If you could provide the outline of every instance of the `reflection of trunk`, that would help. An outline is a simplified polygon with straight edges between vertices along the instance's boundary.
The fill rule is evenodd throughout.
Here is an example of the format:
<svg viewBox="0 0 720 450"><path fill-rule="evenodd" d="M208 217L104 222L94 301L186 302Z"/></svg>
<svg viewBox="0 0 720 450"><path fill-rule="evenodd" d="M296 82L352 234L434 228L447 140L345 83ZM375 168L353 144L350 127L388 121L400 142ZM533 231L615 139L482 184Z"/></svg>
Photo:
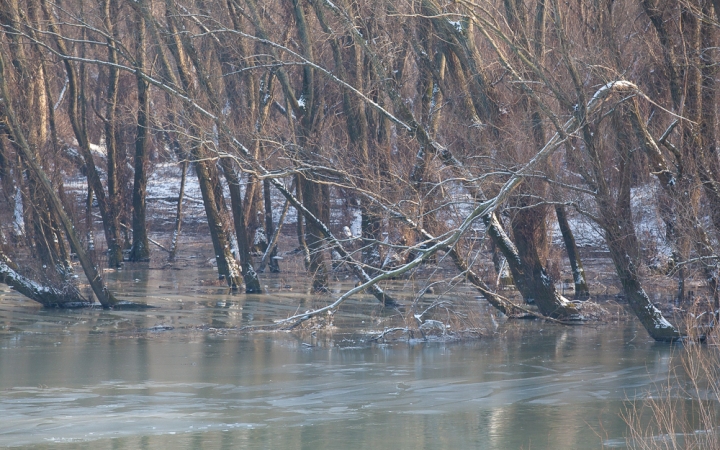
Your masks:
<svg viewBox="0 0 720 450"><path fill-rule="evenodd" d="M132 227L133 231L133 242L129 257L130 261L144 261L150 259L146 220L146 208L147 171L149 139L149 109L150 103L148 83L138 75L137 80L138 98L137 131L134 162L133 209ZM138 14L137 20L138 48L137 64L140 71L145 72L145 28L143 16Z"/></svg>
<svg viewBox="0 0 720 450"><path fill-rule="evenodd" d="M580 299L585 299L589 297L589 290L576 243L567 218L567 214L563 206L556 206L555 210L558 223L565 246L571 267L575 291L575 298Z"/></svg>

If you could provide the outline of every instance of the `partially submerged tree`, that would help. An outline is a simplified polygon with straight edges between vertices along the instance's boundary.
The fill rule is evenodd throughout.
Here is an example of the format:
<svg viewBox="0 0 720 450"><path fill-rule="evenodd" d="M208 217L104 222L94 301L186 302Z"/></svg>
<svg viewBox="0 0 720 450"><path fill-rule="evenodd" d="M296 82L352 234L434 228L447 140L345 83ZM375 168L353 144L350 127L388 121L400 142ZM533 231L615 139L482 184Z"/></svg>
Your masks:
<svg viewBox="0 0 720 450"><path fill-rule="evenodd" d="M381 285L382 281L411 273L426 263L449 263L501 312L513 316L527 315L527 309L498 295L483 278L490 243L504 257L520 296L547 317L572 320L582 316L582 306L559 293L549 270L550 226L555 220L568 256L577 298L586 299L590 293L572 228L574 217L581 214L601 229L627 303L655 339L672 340L679 336L642 289L649 239L638 232L634 193L657 180L663 193L657 208L667 228L682 299L691 270L700 269L717 304L717 186L715 57L717 12L711 2L677 3L677 8L647 0L563 4L553 0L499 1L486 4L424 0L409 3L287 0L227 0L103 1L102 8L89 10L81 2L36 0L21 4L11 1L0 9L6 39L1 51L14 65L17 103L26 99L36 113L3 130L17 147L17 135L26 128L28 158L43 158L43 143L51 140L75 146L101 214L111 265L120 263L120 217L130 217L129 203L117 197L132 182L132 260L147 259L146 174L149 143L160 135L171 151L165 157L195 168L220 276L232 287L261 292L251 252L262 227L268 243L258 270L273 264L278 232L291 207L298 213L298 241L315 289L326 290L333 274L325 261L330 253L361 281L326 308L333 309L352 294L368 288L386 307L397 302ZM63 220L36 174L26 182L5 159L0 159L4 196L26 191L29 204L49 203L50 216L25 214L36 246L55 236ZM120 151L119 123L133 131L134 157L129 171ZM59 244L40 247L47 262L63 259L62 238ZM273 223L273 194L286 199L279 223ZM341 208L358 221L360 233L337 220ZM102 135L108 156L99 158L91 152ZM56 64L28 63L27 49ZM132 11L133 23L116 20L121 11ZM182 193L176 211L175 238L179 230ZM86 243L73 241L65 229L72 251ZM70 125L58 130L55 115ZM485 240L470 239L470 233L488 236ZM135 80L122 92L122 79ZM98 121L85 113L94 107ZM702 206L710 206L706 222Z"/></svg>

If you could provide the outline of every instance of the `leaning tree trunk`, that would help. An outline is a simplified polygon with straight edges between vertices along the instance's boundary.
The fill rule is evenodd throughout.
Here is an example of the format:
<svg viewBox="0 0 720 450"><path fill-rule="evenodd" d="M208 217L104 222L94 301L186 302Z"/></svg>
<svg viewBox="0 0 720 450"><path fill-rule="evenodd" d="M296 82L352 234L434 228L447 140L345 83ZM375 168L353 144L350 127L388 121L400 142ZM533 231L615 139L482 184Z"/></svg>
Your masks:
<svg viewBox="0 0 720 450"><path fill-rule="evenodd" d="M213 179L207 153L201 142L193 141L191 148L191 155L194 161L196 174L198 179L211 237L213 244L219 277L226 280L229 286L234 289L239 288L243 282L241 270L232 254L229 240L224 227L214 189L217 178ZM167 44L174 58L182 87L187 92L194 92L196 83L201 84L205 82L202 76L194 77L188 61L189 57L187 53L194 50L191 44L182 40L188 37L181 33L175 22L179 16L172 2L168 0L166 4L166 16L169 29ZM195 125L191 125L188 130L191 137L196 137L201 135ZM199 118L190 110L190 122ZM171 76L169 71L167 76Z"/></svg>
<svg viewBox="0 0 720 450"><path fill-rule="evenodd" d="M589 296L589 290L582 264L573 233L568 221L566 212L564 206L556 206L555 210L558 223L571 267L575 291L575 298L580 299L587 299Z"/></svg>
<svg viewBox="0 0 720 450"><path fill-rule="evenodd" d="M53 286L43 285L20 274L19 268L0 250L0 282L6 284L19 293L41 304L46 307L68 307L89 306L91 303L81 295L75 287L68 284L62 288L58 288Z"/></svg>
<svg viewBox="0 0 720 450"><path fill-rule="evenodd" d="M84 121L83 110L84 106L82 102L80 78L74 65L69 59L63 58L68 84L68 117L87 171L88 188L93 190L98 203L102 219L105 237L108 246L121 246L119 219L116 211L109 207L108 200L100 177L94 162ZM65 41L61 39L61 35L54 21L50 19L52 15L47 0L43 0L41 6L44 15L48 22L49 29L61 56L70 54ZM119 248L113 248L111 252L120 252Z"/></svg>
<svg viewBox="0 0 720 450"><path fill-rule="evenodd" d="M623 287L623 291L630 307L653 339L660 341L671 341L679 338L680 334L676 328L665 319L663 315L653 304L642 287L638 271L639 247L631 212L631 166L633 144L629 135L629 125L625 119L626 115L616 113L612 118L616 134L616 145L620 153L619 176L617 189L617 199L613 199L602 170L603 166L595 142L596 136L587 125L583 127L582 134L587 152L591 159L595 178L598 182L596 198L600 219L600 224L605 232L605 239L618 276ZM625 106L621 104L617 107L621 112Z"/></svg>
<svg viewBox="0 0 720 450"><path fill-rule="evenodd" d="M625 295L630 307L653 339L657 341L671 341L680 338L680 334L674 326L667 321L659 310L655 307L642 287L636 264L627 249L633 243L628 241L628 232L615 227L605 227L607 244Z"/></svg>
<svg viewBox="0 0 720 450"><path fill-rule="evenodd" d="M717 268L714 263L709 262L715 260L715 253L709 237L703 226L699 222L696 212L696 208L690 208L690 214L672 214L671 208L661 208L661 214L668 230L674 246L681 242L679 234L683 233L685 242L691 240L698 255L703 260L702 266L706 282L711 292L715 308L718 308L718 277ZM634 100L632 106L627 114L636 136L647 156L651 171L659 181L661 186L676 208L686 199L684 186L690 183L686 180L678 180L667 164L657 142L652 137L640 115L638 102ZM682 272L679 277L678 300L682 299L681 295L684 291L684 265L678 272ZM678 151L665 140L676 123L674 123L659 140L675 151ZM679 177L688 177L679 170ZM713 215L715 208L711 208Z"/></svg>
<svg viewBox="0 0 720 450"><path fill-rule="evenodd" d="M489 235L506 260L516 286L525 300L532 298L544 315L556 318L565 318L577 316L579 312L572 302L567 301L558 293L536 254L534 260L531 255L526 255L530 252L526 250L525 262L517 248L504 231L496 215L492 213L482 218ZM526 242L528 238L524 238L521 242Z"/></svg>
<svg viewBox="0 0 720 450"><path fill-rule="evenodd" d="M200 187L216 258L218 272L220 279L225 279L231 288L236 289L242 286L243 280L240 267L237 264L232 254L229 241L215 200L215 196L207 165L208 165L207 159L205 153L200 144L194 144L192 153L195 160L195 169Z"/></svg>
<svg viewBox="0 0 720 450"><path fill-rule="evenodd" d="M11 97L6 78L4 56L0 51L0 89L3 101L2 110L21 156L38 182L49 202L50 207L59 219L69 241L79 260L94 293L104 307L111 307L117 303L115 297L107 290L97 269L84 250L80 240L77 235L73 224L65 212L58 196L46 175L32 156L32 152L19 123L12 104Z"/></svg>

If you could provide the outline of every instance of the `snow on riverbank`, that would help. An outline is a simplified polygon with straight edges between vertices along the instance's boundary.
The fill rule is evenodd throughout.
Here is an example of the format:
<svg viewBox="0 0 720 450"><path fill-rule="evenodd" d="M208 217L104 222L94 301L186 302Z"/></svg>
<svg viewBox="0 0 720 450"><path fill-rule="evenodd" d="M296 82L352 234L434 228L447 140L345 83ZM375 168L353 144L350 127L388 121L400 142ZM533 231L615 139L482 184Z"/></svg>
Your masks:
<svg viewBox="0 0 720 450"><path fill-rule="evenodd" d="M650 264L663 265L672 253L666 241L664 224L658 213L656 197L659 188L655 182L632 189L632 208L636 231L644 254ZM152 168L148 180L147 192L148 216L156 229L165 229L174 224L181 179L181 166L176 162L156 163ZM569 221L579 248L591 248L603 252L607 251L602 229L590 219L568 207ZM200 189L192 167L189 167L186 181L183 208L183 222L189 225L202 225L206 222ZM360 236L360 207L340 197L334 199L331 217L331 225L333 229L341 230L347 228L353 237ZM451 206L452 211L447 214L445 218L450 226L472 209L471 201L459 188L457 197ZM75 194L80 199L84 198L87 187L85 178L79 175L66 181L66 191ZM548 217L553 245L562 246L562 236L553 214ZM276 190L272 188L273 202L273 218L276 222L280 216L285 200ZM293 225L296 221L296 212L290 211L286 217L285 226ZM476 234L480 235L484 234L484 227L479 219L475 227ZM247 188L245 182L242 187L243 191Z"/></svg>

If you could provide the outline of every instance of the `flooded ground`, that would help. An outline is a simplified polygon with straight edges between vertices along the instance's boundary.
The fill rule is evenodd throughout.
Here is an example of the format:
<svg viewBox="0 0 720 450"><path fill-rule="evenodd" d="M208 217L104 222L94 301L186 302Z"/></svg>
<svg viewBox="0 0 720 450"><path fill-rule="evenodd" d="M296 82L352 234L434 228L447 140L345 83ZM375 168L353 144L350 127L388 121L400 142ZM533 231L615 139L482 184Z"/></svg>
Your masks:
<svg viewBox="0 0 720 450"><path fill-rule="evenodd" d="M481 339L447 342L402 334L392 341L370 341L372 334L408 320L402 312L382 310L370 296L351 299L333 319L334 326L284 332L241 332L243 326L265 324L327 302L332 296L307 296L300 280L277 275L263 277L270 293L263 295L234 295L214 283L214 270L190 265L184 270L149 268L126 269L106 276L123 298L147 302L158 308L132 311L64 310L43 309L7 290L0 292L0 447L26 448L149 449L196 449L275 448L291 449L386 448L575 449L625 446L626 426L620 415L627 401L655 389L655 383L667 380L672 346L652 342L642 328L633 321L572 327L536 322L491 320L488 306L467 294L464 307L481 319L476 325ZM447 314L453 299L436 293L424 302L448 301L436 314Z"/></svg>

